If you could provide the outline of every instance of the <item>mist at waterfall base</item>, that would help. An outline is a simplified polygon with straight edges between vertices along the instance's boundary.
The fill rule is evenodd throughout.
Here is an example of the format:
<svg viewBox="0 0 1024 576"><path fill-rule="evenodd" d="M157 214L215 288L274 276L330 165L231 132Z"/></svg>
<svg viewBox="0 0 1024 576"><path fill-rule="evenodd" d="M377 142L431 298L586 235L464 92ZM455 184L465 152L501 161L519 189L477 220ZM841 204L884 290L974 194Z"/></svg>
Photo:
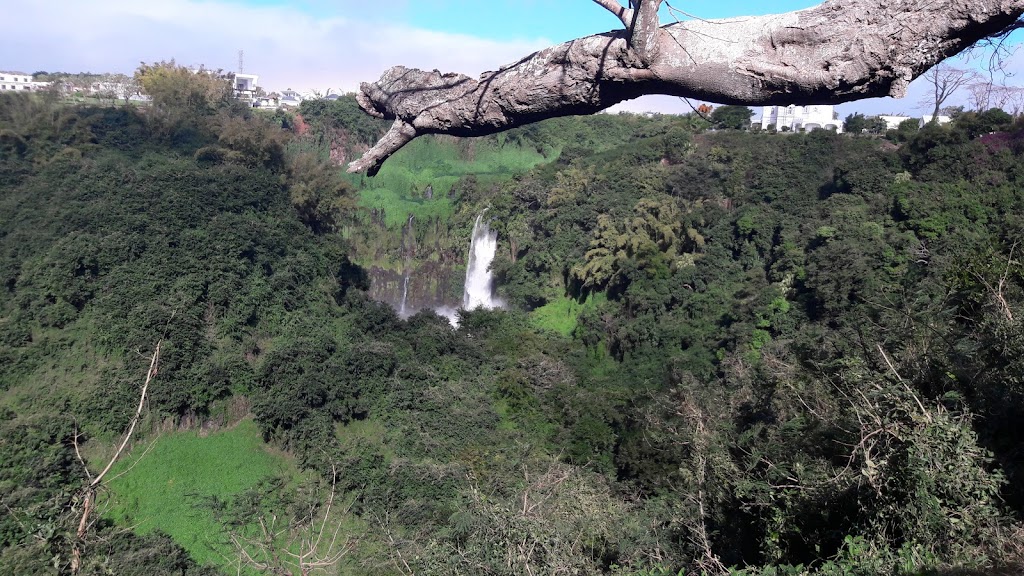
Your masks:
<svg viewBox="0 0 1024 576"><path fill-rule="evenodd" d="M502 300L494 295L493 278L490 268L497 250L497 232L490 229L489 223L485 221L482 212L475 220L467 263L461 307L467 310L482 308L489 309L502 308L506 305ZM396 308L401 318L406 319L420 310L408 306L409 285L416 280L407 271L402 277L402 296ZM433 306L429 308L438 314L447 318L453 326L458 327L457 307L449 306Z"/></svg>

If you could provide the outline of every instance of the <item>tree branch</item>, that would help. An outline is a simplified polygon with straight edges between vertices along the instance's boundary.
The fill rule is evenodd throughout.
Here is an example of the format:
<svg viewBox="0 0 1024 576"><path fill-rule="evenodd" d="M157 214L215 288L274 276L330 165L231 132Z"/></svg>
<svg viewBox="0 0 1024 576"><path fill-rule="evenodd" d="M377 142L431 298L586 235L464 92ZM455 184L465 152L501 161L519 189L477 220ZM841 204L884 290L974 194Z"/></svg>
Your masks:
<svg viewBox="0 0 1024 576"><path fill-rule="evenodd" d="M76 420L75 431L73 438L73 445L76 457L81 465L90 484L91 484L93 478L86 463L81 455L78 440L81 437Z"/></svg>
<svg viewBox="0 0 1024 576"><path fill-rule="evenodd" d="M877 347L887 365L907 392L914 400L918 406L926 420L930 423L932 422L932 418L928 411L924 407L922 402L906 383L893 364L881 344L877 344Z"/></svg>
<svg viewBox="0 0 1024 576"><path fill-rule="evenodd" d="M369 150L359 159L350 163L347 172L360 172L365 171L371 176L375 175L384 161L398 150L417 136L415 128L397 118L389 131Z"/></svg>
<svg viewBox="0 0 1024 576"><path fill-rule="evenodd" d="M626 26L629 33L629 45L635 51L644 65L648 66L655 62L659 51L659 45L658 38L660 30L660 23L658 11L663 0L640 0L639 6L634 12L632 23Z"/></svg>
<svg viewBox="0 0 1024 576"><path fill-rule="evenodd" d="M907 0L903 2L880 2L876 0L829 0L813 8L781 14L717 20L693 20L657 27L657 9L663 0L640 0L627 29L577 39L533 53L501 69L477 77L397 67L387 70L377 82L361 84L358 100L363 109L374 116L396 120L391 130L360 159L349 165L349 171L375 174L386 159L412 139L423 134L485 135L553 117L594 113L619 102L647 94L662 94L740 105L836 104L870 97L903 96L909 83L935 64L985 38L995 36L1016 25L1024 10L1024 0ZM612 0L593 0L607 9L614 8Z"/></svg>
<svg viewBox="0 0 1024 576"><path fill-rule="evenodd" d="M133 435L134 430L141 416L146 400L148 387L153 377L156 375L162 341L158 341L155 348L140 395L139 404L122 442L115 453L106 466L89 484L90 488L96 487L117 461Z"/></svg>
<svg viewBox="0 0 1024 576"><path fill-rule="evenodd" d="M626 28L631 27L633 16L633 10L625 7L620 4L615 0L592 0L596 3L615 15Z"/></svg>

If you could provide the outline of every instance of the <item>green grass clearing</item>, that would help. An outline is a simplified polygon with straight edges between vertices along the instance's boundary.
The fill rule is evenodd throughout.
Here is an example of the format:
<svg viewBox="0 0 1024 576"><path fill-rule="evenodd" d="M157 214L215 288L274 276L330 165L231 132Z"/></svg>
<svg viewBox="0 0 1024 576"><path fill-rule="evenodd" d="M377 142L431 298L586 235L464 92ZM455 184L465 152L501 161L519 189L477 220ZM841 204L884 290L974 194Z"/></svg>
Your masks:
<svg viewBox="0 0 1024 576"><path fill-rule="evenodd" d="M231 429L217 431L202 438L197 432L174 432L158 438L147 453L144 445L137 446L132 454L112 469L105 517L144 534L157 529L167 533L199 562L220 565L225 563L225 556L234 553L226 544L227 533L204 503L208 497L227 499L255 486L261 479L274 475L297 477L299 473L291 460L282 454L272 453L263 442L255 423L247 418Z"/></svg>
<svg viewBox="0 0 1024 576"><path fill-rule="evenodd" d="M367 419L363 420L354 420L347 423L335 423L335 432L337 440L342 447L347 448L360 441L368 441L379 445L383 445L383 440L386 433L386 429L382 422L374 419Z"/></svg>
<svg viewBox="0 0 1024 576"><path fill-rule="evenodd" d="M566 337L570 337L575 329L579 316L584 310L593 308L608 299L603 292L592 294L583 304L570 297L563 297L549 301L548 303L530 312L530 318L533 325L539 329L552 331Z"/></svg>

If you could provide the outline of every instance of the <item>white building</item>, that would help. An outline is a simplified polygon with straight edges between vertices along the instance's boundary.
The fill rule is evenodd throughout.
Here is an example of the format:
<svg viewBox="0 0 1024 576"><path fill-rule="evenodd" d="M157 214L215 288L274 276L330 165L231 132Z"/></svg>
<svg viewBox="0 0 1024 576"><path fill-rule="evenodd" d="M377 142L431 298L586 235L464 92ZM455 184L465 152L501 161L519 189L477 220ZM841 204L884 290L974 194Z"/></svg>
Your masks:
<svg viewBox="0 0 1024 576"><path fill-rule="evenodd" d="M253 74L235 73L233 80L233 88L236 97L243 101L252 102L256 100L258 95L258 75Z"/></svg>
<svg viewBox="0 0 1024 576"><path fill-rule="evenodd" d="M923 127L933 121L933 115L925 115L920 118L919 123L919 127ZM942 125L951 122L951 118L948 116L939 115L936 120L936 124Z"/></svg>
<svg viewBox="0 0 1024 576"><path fill-rule="evenodd" d="M788 106L766 106L762 108L761 129L766 130L773 125L776 130L782 131L786 129L793 131L808 131L816 129L827 129L842 132L842 123L838 119L832 105L823 105L801 106L790 105Z"/></svg>
<svg viewBox="0 0 1024 576"><path fill-rule="evenodd" d="M907 120L912 119L908 116L900 115L879 115L878 118L882 119L886 124L886 130L892 130L897 129L901 123Z"/></svg>
<svg viewBox="0 0 1024 576"><path fill-rule="evenodd" d="M278 102L279 106L290 107L298 107L304 99L300 93L289 88L289 89L280 92L280 96Z"/></svg>
<svg viewBox="0 0 1024 576"><path fill-rule="evenodd" d="M35 91L49 86L48 82L37 82L33 81L32 76L24 73L0 71L0 91Z"/></svg>

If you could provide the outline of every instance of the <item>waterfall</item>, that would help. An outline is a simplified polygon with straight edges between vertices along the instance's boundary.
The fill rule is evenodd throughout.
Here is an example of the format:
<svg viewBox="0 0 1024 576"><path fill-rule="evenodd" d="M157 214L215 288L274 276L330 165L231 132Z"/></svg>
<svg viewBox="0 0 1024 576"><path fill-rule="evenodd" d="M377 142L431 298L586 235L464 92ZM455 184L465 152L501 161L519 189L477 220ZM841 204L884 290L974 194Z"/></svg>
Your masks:
<svg viewBox="0 0 1024 576"><path fill-rule="evenodd" d="M403 261L403 285L400 303L398 311L400 318L405 319L410 315L407 310L408 292L411 273L409 269L410 263L410 258L415 255L415 233L413 227L414 219L414 215L410 214L405 225L402 229L401 245Z"/></svg>
<svg viewBox="0 0 1024 576"><path fill-rule="evenodd" d="M480 307L490 309L503 306L501 301L493 297L492 276L489 268L494 258L497 247L497 231L491 231L487 222L483 220L484 213L477 217L474 225L466 273L463 300L463 307L468 310Z"/></svg>
<svg viewBox="0 0 1024 576"><path fill-rule="evenodd" d="M403 288L399 311L399 316L402 318L406 318L408 314L407 313L407 302L408 290L410 275L407 270L404 275Z"/></svg>
<svg viewBox="0 0 1024 576"><path fill-rule="evenodd" d="M435 267L427 266L415 267L410 248L414 249L413 220L411 216L404 225L402 244L404 263L399 276L396 270L374 269L377 275L373 281L380 291L376 297L391 304L401 319L407 319L421 309L428 307L448 320L456 329L459 323L458 310L438 292L439 287L448 288L446 274L450 269L439 270ZM488 269L494 260L497 249L497 232L491 230L482 212L475 220L467 263L461 308L470 310L482 307L486 309L505 308L505 303L493 295L493 277ZM412 273L417 273L417 286L410 303L410 286ZM395 289L400 281L401 287L400 297Z"/></svg>

